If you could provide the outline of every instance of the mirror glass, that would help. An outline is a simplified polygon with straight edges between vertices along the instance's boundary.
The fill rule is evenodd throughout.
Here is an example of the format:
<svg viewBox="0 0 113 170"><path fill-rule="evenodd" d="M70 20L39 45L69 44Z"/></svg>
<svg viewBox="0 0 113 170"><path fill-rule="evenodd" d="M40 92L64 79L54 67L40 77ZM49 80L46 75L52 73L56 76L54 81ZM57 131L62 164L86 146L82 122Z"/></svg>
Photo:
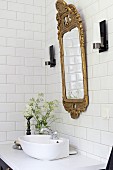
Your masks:
<svg viewBox="0 0 113 170"><path fill-rule="evenodd" d="M64 55L64 59L65 77L66 91L66 95L67 99L83 99L84 97L84 91L83 78L82 63L81 50L79 36L79 31L77 27L64 34L63 39Z"/></svg>

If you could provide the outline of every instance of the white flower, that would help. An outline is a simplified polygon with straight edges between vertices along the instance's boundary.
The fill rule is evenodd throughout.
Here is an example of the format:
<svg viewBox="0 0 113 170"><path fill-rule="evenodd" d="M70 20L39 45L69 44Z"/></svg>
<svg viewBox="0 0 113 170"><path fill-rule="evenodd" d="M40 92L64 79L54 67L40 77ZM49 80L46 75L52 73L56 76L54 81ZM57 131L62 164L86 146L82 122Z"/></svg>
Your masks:
<svg viewBox="0 0 113 170"><path fill-rule="evenodd" d="M31 116L35 118L34 119L36 123L37 126L38 124L40 128L41 125L42 127L46 126L46 127L51 123L49 122L53 122L55 120L53 115L52 114L52 113L58 105L58 101L56 100L47 102L46 100L44 103L44 95L41 93L39 93L37 97L38 98L33 98L29 100L28 104L26 104L26 109L25 107L24 115L26 118ZM39 124L40 121L40 126Z"/></svg>

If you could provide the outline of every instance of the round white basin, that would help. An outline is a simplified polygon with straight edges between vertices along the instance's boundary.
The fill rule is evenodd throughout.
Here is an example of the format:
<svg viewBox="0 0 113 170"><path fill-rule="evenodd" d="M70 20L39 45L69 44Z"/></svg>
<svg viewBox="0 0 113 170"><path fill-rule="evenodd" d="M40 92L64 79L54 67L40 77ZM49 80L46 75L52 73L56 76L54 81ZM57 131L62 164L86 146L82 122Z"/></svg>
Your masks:
<svg viewBox="0 0 113 170"><path fill-rule="evenodd" d="M61 138L57 140L51 139L51 136L49 135L32 135L26 136L28 135L20 137L19 136L19 140L23 150L26 154L34 158L44 160L51 160L58 159L69 156L69 140L64 138Z"/></svg>

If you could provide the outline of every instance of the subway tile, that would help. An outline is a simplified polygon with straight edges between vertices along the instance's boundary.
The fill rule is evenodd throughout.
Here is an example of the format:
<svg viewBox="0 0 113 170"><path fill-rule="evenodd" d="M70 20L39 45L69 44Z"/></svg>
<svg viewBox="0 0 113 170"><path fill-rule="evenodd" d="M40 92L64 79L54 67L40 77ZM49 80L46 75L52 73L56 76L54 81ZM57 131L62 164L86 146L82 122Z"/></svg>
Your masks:
<svg viewBox="0 0 113 170"><path fill-rule="evenodd" d="M24 116L22 112L10 112L12 113L7 113L7 121L10 122L20 122L24 121ZM17 100L17 96L16 98L16 102L19 102Z"/></svg>
<svg viewBox="0 0 113 170"><path fill-rule="evenodd" d="M79 138L86 139L86 136L87 132L86 128L82 127L78 127L77 130L75 125L75 137L76 135L76 131L78 131L78 136Z"/></svg>
<svg viewBox="0 0 113 170"><path fill-rule="evenodd" d="M16 37L16 30L15 29L1 28L0 29L0 36L3 37Z"/></svg>
<svg viewBox="0 0 113 170"><path fill-rule="evenodd" d="M1 51L0 55L9 55L14 56L15 54L15 48L13 47L1 47Z"/></svg>
<svg viewBox="0 0 113 170"><path fill-rule="evenodd" d="M89 105L85 114L87 115L94 116L98 116L96 117L100 116L100 112L101 108L100 110L100 104L96 104L90 103L90 105Z"/></svg>
<svg viewBox="0 0 113 170"><path fill-rule="evenodd" d="M23 112L25 109L25 103L16 103L16 111L19 112Z"/></svg>
<svg viewBox="0 0 113 170"><path fill-rule="evenodd" d="M38 50L40 49L36 50L38 49L34 49L34 57L43 58L45 57L45 51L43 50Z"/></svg>
<svg viewBox="0 0 113 170"><path fill-rule="evenodd" d="M111 34L108 33L109 45L109 48L112 48L113 46L113 33L109 33Z"/></svg>
<svg viewBox="0 0 113 170"><path fill-rule="evenodd" d="M25 13L17 12L17 20L20 21L24 21L33 22L33 14Z"/></svg>
<svg viewBox="0 0 113 170"><path fill-rule="evenodd" d="M81 151L85 151L89 153L93 153L93 143L90 141L88 141L84 139L80 139L79 142L79 147Z"/></svg>
<svg viewBox="0 0 113 170"><path fill-rule="evenodd" d="M7 83L12 84L24 84L24 75L8 75L7 78Z"/></svg>
<svg viewBox="0 0 113 170"><path fill-rule="evenodd" d="M112 33L113 33L113 19L112 19L108 21L108 30L109 34Z"/></svg>
<svg viewBox="0 0 113 170"><path fill-rule="evenodd" d="M40 93L38 92L45 93L45 85L41 85L37 84L39 85L34 85L34 93Z"/></svg>
<svg viewBox="0 0 113 170"><path fill-rule="evenodd" d="M113 99L113 90L109 90L109 103L112 103Z"/></svg>
<svg viewBox="0 0 113 170"><path fill-rule="evenodd" d="M15 104L13 103L0 103L0 112L14 112L15 110Z"/></svg>
<svg viewBox="0 0 113 170"><path fill-rule="evenodd" d="M6 101L6 94L0 94L0 103L5 103Z"/></svg>
<svg viewBox="0 0 113 170"><path fill-rule="evenodd" d="M41 15L42 8L40 7L28 5L25 5L25 12L28 13L34 14Z"/></svg>
<svg viewBox="0 0 113 170"><path fill-rule="evenodd" d="M99 91L93 91L93 103L97 104L102 103L103 104L104 103L108 103L109 97L109 95L108 90L99 90L101 91L97 90Z"/></svg>
<svg viewBox="0 0 113 170"><path fill-rule="evenodd" d="M101 10L102 10L109 7L113 4L112 0L109 0L107 3L106 0L99 0L100 11Z"/></svg>
<svg viewBox="0 0 113 170"><path fill-rule="evenodd" d="M113 85L112 87L113 81L113 76L104 76L106 77L102 77L101 80L101 89L105 89L103 90L108 89L110 89L108 90L113 89Z"/></svg>
<svg viewBox="0 0 113 170"><path fill-rule="evenodd" d="M108 63L108 75L112 75L113 73L113 66L112 68L113 61L109 62Z"/></svg>
<svg viewBox="0 0 113 170"><path fill-rule="evenodd" d="M40 41L44 41L45 39L45 33L40 33L40 34L37 32L35 32L34 35L34 39Z"/></svg>
<svg viewBox="0 0 113 170"><path fill-rule="evenodd" d="M99 55L96 51L95 53L89 54L87 56L88 67L91 66L93 66L99 64L100 60L99 62L100 58L99 60Z"/></svg>
<svg viewBox="0 0 113 170"><path fill-rule="evenodd" d="M88 72L88 78L92 78L93 76L93 67L91 66L87 68Z"/></svg>
<svg viewBox="0 0 113 170"><path fill-rule="evenodd" d="M100 144L94 143L93 147L94 151L93 149L93 154L103 158L107 158L109 153L109 149L108 146L107 146Z"/></svg>
<svg viewBox="0 0 113 170"><path fill-rule="evenodd" d="M100 90L100 78L91 78L93 79L89 79L89 90Z"/></svg>
<svg viewBox="0 0 113 170"><path fill-rule="evenodd" d="M16 20L16 11L12 11L4 10L0 10L0 18L1 18L9 19Z"/></svg>
<svg viewBox="0 0 113 170"><path fill-rule="evenodd" d="M109 64L110 60L112 63L113 59L112 57L113 53L113 49L112 47L110 51L108 50L109 51L103 54L102 53L99 55L100 59L100 63L104 63L108 62ZM108 66L108 68L109 68L109 67Z"/></svg>
<svg viewBox="0 0 113 170"><path fill-rule="evenodd" d="M29 39L33 39L33 32L31 31L18 30L17 33L17 37L20 38Z"/></svg>
<svg viewBox="0 0 113 170"><path fill-rule="evenodd" d="M34 71L33 67L29 67L21 66L16 66L16 74L19 75L17 74L22 75L23 75L24 72L24 75L33 75L33 69Z"/></svg>
<svg viewBox="0 0 113 170"><path fill-rule="evenodd" d="M31 85L16 85L16 93L20 93L24 94L29 93L33 93L33 86Z"/></svg>
<svg viewBox="0 0 113 170"><path fill-rule="evenodd" d="M11 84L0 84L0 92L1 94L8 93L15 93L15 85Z"/></svg>
<svg viewBox="0 0 113 170"><path fill-rule="evenodd" d="M24 28L24 22L11 20L8 20L8 28L16 29L23 30Z"/></svg>
<svg viewBox="0 0 113 170"><path fill-rule="evenodd" d="M6 82L6 75L0 75L0 84L5 84Z"/></svg>
<svg viewBox="0 0 113 170"><path fill-rule="evenodd" d="M101 137L100 131L98 130L91 129L87 129L87 140L94 142L100 143Z"/></svg>
<svg viewBox="0 0 113 170"><path fill-rule="evenodd" d="M41 12L42 15L46 15L46 8L43 8L42 6L42 12L41 10L42 14Z"/></svg>
<svg viewBox="0 0 113 170"><path fill-rule="evenodd" d="M5 84L6 82L6 75L0 75L0 84Z"/></svg>
<svg viewBox="0 0 113 170"><path fill-rule="evenodd" d="M16 56L23 57L33 57L34 53L33 54L33 49L29 49L28 47L28 49L24 48L16 48Z"/></svg>
<svg viewBox="0 0 113 170"><path fill-rule="evenodd" d="M45 75L45 69L41 67L34 67L34 75Z"/></svg>
<svg viewBox="0 0 113 170"><path fill-rule="evenodd" d="M2 75L6 75L4 74L10 75L11 73L11 75L14 74L15 74L15 66L1 65L0 68L0 74Z"/></svg>
<svg viewBox="0 0 113 170"><path fill-rule="evenodd" d="M7 56L7 63L8 65L17 66L23 66L24 64L24 57L17 57Z"/></svg>
<svg viewBox="0 0 113 170"><path fill-rule="evenodd" d="M92 128L93 124L92 125L93 121L92 123L92 117L90 116L82 116L81 118L80 116L79 124L80 126L85 127Z"/></svg>
<svg viewBox="0 0 113 170"><path fill-rule="evenodd" d="M12 141L14 141L18 139L18 137L25 135L23 131L10 131L12 132L7 132L7 140Z"/></svg>
<svg viewBox="0 0 113 170"><path fill-rule="evenodd" d="M41 67L41 59L39 58L35 58L31 57L33 58L27 57L29 58L25 58L25 66L37 66Z"/></svg>
<svg viewBox="0 0 113 170"><path fill-rule="evenodd" d="M113 3L108 9L107 7L108 19L113 19Z"/></svg>
<svg viewBox="0 0 113 170"><path fill-rule="evenodd" d="M93 128L96 129L101 130L108 131L108 127L109 123L108 125L108 120L104 118L100 117L93 117Z"/></svg>
<svg viewBox="0 0 113 170"><path fill-rule="evenodd" d="M39 49L43 48L42 47L42 45L41 41L27 40L25 42L25 48Z"/></svg>
<svg viewBox="0 0 113 170"><path fill-rule="evenodd" d="M16 122L16 130L19 131L25 131L25 125L26 127L25 122Z"/></svg>
<svg viewBox="0 0 113 170"><path fill-rule="evenodd" d="M113 107L112 103L108 103L110 104L101 104L101 115L102 115L103 109L105 113L106 111L109 113L109 117L107 118L112 118L113 116Z"/></svg>
<svg viewBox="0 0 113 170"><path fill-rule="evenodd" d="M91 5L87 8L85 10L85 17L89 18L90 17L94 15L98 12L99 12L99 5L97 0L96 2Z"/></svg>
<svg viewBox="0 0 113 170"><path fill-rule="evenodd" d="M7 1L2 1L4 0L0 1L0 9L7 9Z"/></svg>
<svg viewBox="0 0 113 170"><path fill-rule="evenodd" d="M107 9L105 9L103 10L98 12L98 13L93 16L93 22L100 22L104 20L106 20L107 22L108 18L108 14L107 16L108 12L107 14Z"/></svg>
<svg viewBox="0 0 113 170"><path fill-rule="evenodd" d="M112 146L113 144L113 133L109 132L106 132L102 131L101 134L101 142L102 144Z"/></svg>
<svg viewBox="0 0 113 170"><path fill-rule="evenodd" d="M0 56L0 65L5 65L6 63L6 56Z"/></svg>
<svg viewBox="0 0 113 170"><path fill-rule="evenodd" d="M34 16L34 22L40 24L45 24L45 16L35 15Z"/></svg>
<svg viewBox="0 0 113 170"><path fill-rule="evenodd" d="M12 102L16 103L20 103L19 102L21 103L24 102L24 94L7 94L7 102L14 103Z"/></svg>
<svg viewBox="0 0 113 170"><path fill-rule="evenodd" d="M64 124L73 125L74 126L76 125L75 129L76 129L76 126L78 130L77 124L78 125L78 120L75 120L71 118L70 115L68 113L66 114L66 113L62 114L61 118ZM64 111L64 108L60 108L60 111L57 112L66 112ZM74 132L76 137L76 133ZM76 130L75 131L76 131ZM77 133L78 134L78 133Z"/></svg>
<svg viewBox="0 0 113 170"><path fill-rule="evenodd" d="M113 133L113 118L110 118L109 121L109 131Z"/></svg>
<svg viewBox="0 0 113 170"><path fill-rule="evenodd" d="M41 77L42 76L25 76L25 84L37 84L35 85L39 84L42 84Z"/></svg>
<svg viewBox="0 0 113 170"><path fill-rule="evenodd" d="M95 77L106 76L107 74L107 70L108 66L107 68L107 63L102 63L104 64L100 64L93 66L93 77Z"/></svg>
<svg viewBox="0 0 113 170"><path fill-rule="evenodd" d="M8 131L12 131L15 130L15 123L13 122L1 122L0 125L0 131L4 132Z"/></svg>
<svg viewBox="0 0 113 170"><path fill-rule="evenodd" d="M1 112L0 115L0 122L4 122L7 121L7 113L5 113Z"/></svg>
<svg viewBox="0 0 113 170"><path fill-rule="evenodd" d="M24 39L11 38L7 38L7 46L17 47L21 47L20 48L25 46L24 41Z"/></svg>
<svg viewBox="0 0 113 170"><path fill-rule="evenodd" d="M25 22L25 30L33 31L40 32L41 32L41 26L42 28L41 24L33 23Z"/></svg>
<svg viewBox="0 0 113 170"><path fill-rule="evenodd" d="M0 132L0 142L6 141L6 132Z"/></svg>
<svg viewBox="0 0 113 170"><path fill-rule="evenodd" d="M72 125L60 124L59 125L57 128L59 128L57 130L61 133L67 135L74 136L74 129Z"/></svg>
<svg viewBox="0 0 113 170"><path fill-rule="evenodd" d="M5 27L3 28L7 27L7 20L5 19L0 19L0 27Z"/></svg>
<svg viewBox="0 0 113 170"><path fill-rule="evenodd" d="M6 46L6 38L4 37L0 37L0 46Z"/></svg>
<svg viewBox="0 0 113 170"><path fill-rule="evenodd" d="M16 3L12 2L8 2L8 10L15 11L24 12L24 4Z"/></svg>

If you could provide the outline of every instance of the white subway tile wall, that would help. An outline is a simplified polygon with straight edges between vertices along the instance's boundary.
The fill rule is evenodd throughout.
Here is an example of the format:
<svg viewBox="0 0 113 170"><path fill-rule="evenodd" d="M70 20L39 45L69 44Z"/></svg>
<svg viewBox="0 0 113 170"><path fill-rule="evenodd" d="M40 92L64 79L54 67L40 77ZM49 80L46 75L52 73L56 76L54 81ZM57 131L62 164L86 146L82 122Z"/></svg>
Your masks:
<svg viewBox="0 0 113 170"><path fill-rule="evenodd" d="M37 93L41 91L44 92L45 90L45 67L42 67L42 64L44 57L45 31L45 0L40 1L30 0L0 0L0 142L13 141L25 133L25 129L26 127L24 118L22 112L24 111L26 102Z"/></svg>
<svg viewBox="0 0 113 170"><path fill-rule="evenodd" d="M96 159L104 161L108 158L111 147L113 144L113 30L113 1L111 0L108 1L104 0L89 0L84 2L83 0L66 0L67 3L71 3L75 4L77 8L81 15L86 36L86 54L87 60L88 80L89 88L88 86L89 96L89 105L86 112L82 113L79 119L74 120L70 118L69 114L65 111L62 105L61 80L60 61L59 48L57 34L57 30L56 13L55 4L56 0L46 0L46 48L51 44L55 45L55 49L56 57L57 64L55 68L46 67L46 97L50 100L54 99L58 99L61 103L56 115L58 118L54 126L62 136L68 137L70 139L70 143L77 147L81 153ZM92 50L92 32L93 22L98 22L105 19L107 20L108 29L109 47L109 51L99 54L98 50ZM13 53L13 49L11 49L10 51ZM5 45L5 38L3 42ZM45 58L46 61L46 55Z"/></svg>

